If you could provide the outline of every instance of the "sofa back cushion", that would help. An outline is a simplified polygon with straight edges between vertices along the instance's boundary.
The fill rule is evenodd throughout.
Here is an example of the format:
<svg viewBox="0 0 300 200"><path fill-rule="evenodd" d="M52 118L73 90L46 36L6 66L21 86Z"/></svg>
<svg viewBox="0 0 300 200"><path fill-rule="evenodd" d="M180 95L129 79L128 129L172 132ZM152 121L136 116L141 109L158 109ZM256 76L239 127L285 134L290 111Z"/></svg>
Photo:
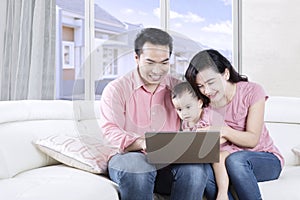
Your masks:
<svg viewBox="0 0 300 200"><path fill-rule="evenodd" d="M5 124L0 125L0 169L0 178L6 178L11 177L15 175L20 172L35 168L53 164L57 164L57 162L52 159L39 151L36 147L33 142L39 138L43 138L53 134L68 134L73 135L75 132L74 122L71 120L32 120L34 121L13 122Z"/></svg>
<svg viewBox="0 0 300 200"><path fill-rule="evenodd" d="M0 101L0 157L0 179L12 177L19 173L27 170L59 163L43 153L35 146L34 141L53 135L62 135L77 136L82 133L89 134L99 134L98 115L93 110L99 107L99 103L89 102L76 102L61 100L23 100L19 101Z"/></svg>
<svg viewBox="0 0 300 200"><path fill-rule="evenodd" d="M279 149L285 159L285 165L299 165L300 161L299 157L294 154L291 149L296 146L300 144L300 111L299 113L300 105L300 98L290 97L278 97L274 96L269 98L266 102L265 122L272 138L273 138L275 144Z"/></svg>

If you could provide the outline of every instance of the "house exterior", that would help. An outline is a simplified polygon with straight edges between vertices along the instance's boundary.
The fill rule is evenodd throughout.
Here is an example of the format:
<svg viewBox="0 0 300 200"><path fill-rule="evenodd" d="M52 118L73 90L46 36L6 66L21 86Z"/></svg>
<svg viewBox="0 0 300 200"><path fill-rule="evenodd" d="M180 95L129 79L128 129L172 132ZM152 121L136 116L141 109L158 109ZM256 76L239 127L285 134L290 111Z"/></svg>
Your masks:
<svg viewBox="0 0 300 200"><path fill-rule="evenodd" d="M59 53L58 56L58 61L56 66L60 81L59 82L60 94L61 98L69 99L73 92L75 87L79 94L84 87L84 72L82 65L84 62L84 49L85 45L84 36L84 10L85 4L84 0L56 0L57 10L57 28L58 32L57 43ZM110 78L119 76L118 71L116 67L116 63L111 61L117 59L118 55L118 50L112 46L102 47L102 43L128 30L128 25L120 21L101 8L96 3L94 12L95 14L95 48L93 52L95 55L98 75L95 77ZM131 25L130 28L139 28L139 26Z"/></svg>

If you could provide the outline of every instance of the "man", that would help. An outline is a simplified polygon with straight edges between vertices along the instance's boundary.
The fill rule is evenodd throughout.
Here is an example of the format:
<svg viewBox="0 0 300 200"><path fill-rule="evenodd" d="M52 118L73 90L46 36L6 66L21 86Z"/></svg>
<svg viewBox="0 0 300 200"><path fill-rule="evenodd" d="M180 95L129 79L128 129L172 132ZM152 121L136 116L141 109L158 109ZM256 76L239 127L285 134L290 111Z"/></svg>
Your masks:
<svg viewBox="0 0 300 200"><path fill-rule="evenodd" d="M108 139L111 144L118 146L122 153L116 155L111 158L108 164L109 177L119 185L120 196L122 200L153 200L153 192L166 194L170 194L172 199L202 199L203 192L207 181L207 177L205 165L197 164L186 165L173 164L162 170L157 170L155 166L147 162L145 155L146 149L144 135L145 131L174 131L179 130L180 125L180 121L172 104L170 94L172 87L180 81L168 75L170 67L170 58L173 48L173 39L169 34L159 29L153 28L145 28L137 36L135 40L135 60L138 67L128 74L109 83L105 88L102 95L101 104L101 125L104 136ZM163 182L169 179L168 175L171 175L171 188L167 188ZM168 169L170 173L165 173Z"/></svg>

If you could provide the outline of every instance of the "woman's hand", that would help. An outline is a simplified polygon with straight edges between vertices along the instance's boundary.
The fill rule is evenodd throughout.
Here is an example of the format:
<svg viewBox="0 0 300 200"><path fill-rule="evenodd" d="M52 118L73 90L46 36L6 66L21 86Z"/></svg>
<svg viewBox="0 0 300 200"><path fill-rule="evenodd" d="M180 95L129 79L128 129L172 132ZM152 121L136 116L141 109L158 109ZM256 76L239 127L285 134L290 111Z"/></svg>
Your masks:
<svg viewBox="0 0 300 200"><path fill-rule="evenodd" d="M227 140L228 133L229 133L232 128L231 128L228 126L222 126L220 130L220 134L221 138L223 138Z"/></svg>
<svg viewBox="0 0 300 200"><path fill-rule="evenodd" d="M223 137L220 137L220 144L223 144L227 142L227 139Z"/></svg>
<svg viewBox="0 0 300 200"><path fill-rule="evenodd" d="M220 132L221 133L220 136L220 144L226 143L228 141L224 136L223 132L226 132L226 127L221 127L221 128L209 126L208 126L204 128L198 128L197 131L212 130L221 130ZM223 130L224 128L224 131L221 131Z"/></svg>

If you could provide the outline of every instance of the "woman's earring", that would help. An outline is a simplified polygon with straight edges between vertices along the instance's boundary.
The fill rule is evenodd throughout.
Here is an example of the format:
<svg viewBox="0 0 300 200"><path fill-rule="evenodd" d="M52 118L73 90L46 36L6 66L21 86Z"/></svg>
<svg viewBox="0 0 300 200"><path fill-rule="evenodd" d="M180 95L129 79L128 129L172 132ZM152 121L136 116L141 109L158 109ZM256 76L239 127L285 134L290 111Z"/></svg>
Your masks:
<svg viewBox="0 0 300 200"><path fill-rule="evenodd" d="M228 81L230 76L229 73L227 73L226 77L226 81L227 79Z"/></svg>

